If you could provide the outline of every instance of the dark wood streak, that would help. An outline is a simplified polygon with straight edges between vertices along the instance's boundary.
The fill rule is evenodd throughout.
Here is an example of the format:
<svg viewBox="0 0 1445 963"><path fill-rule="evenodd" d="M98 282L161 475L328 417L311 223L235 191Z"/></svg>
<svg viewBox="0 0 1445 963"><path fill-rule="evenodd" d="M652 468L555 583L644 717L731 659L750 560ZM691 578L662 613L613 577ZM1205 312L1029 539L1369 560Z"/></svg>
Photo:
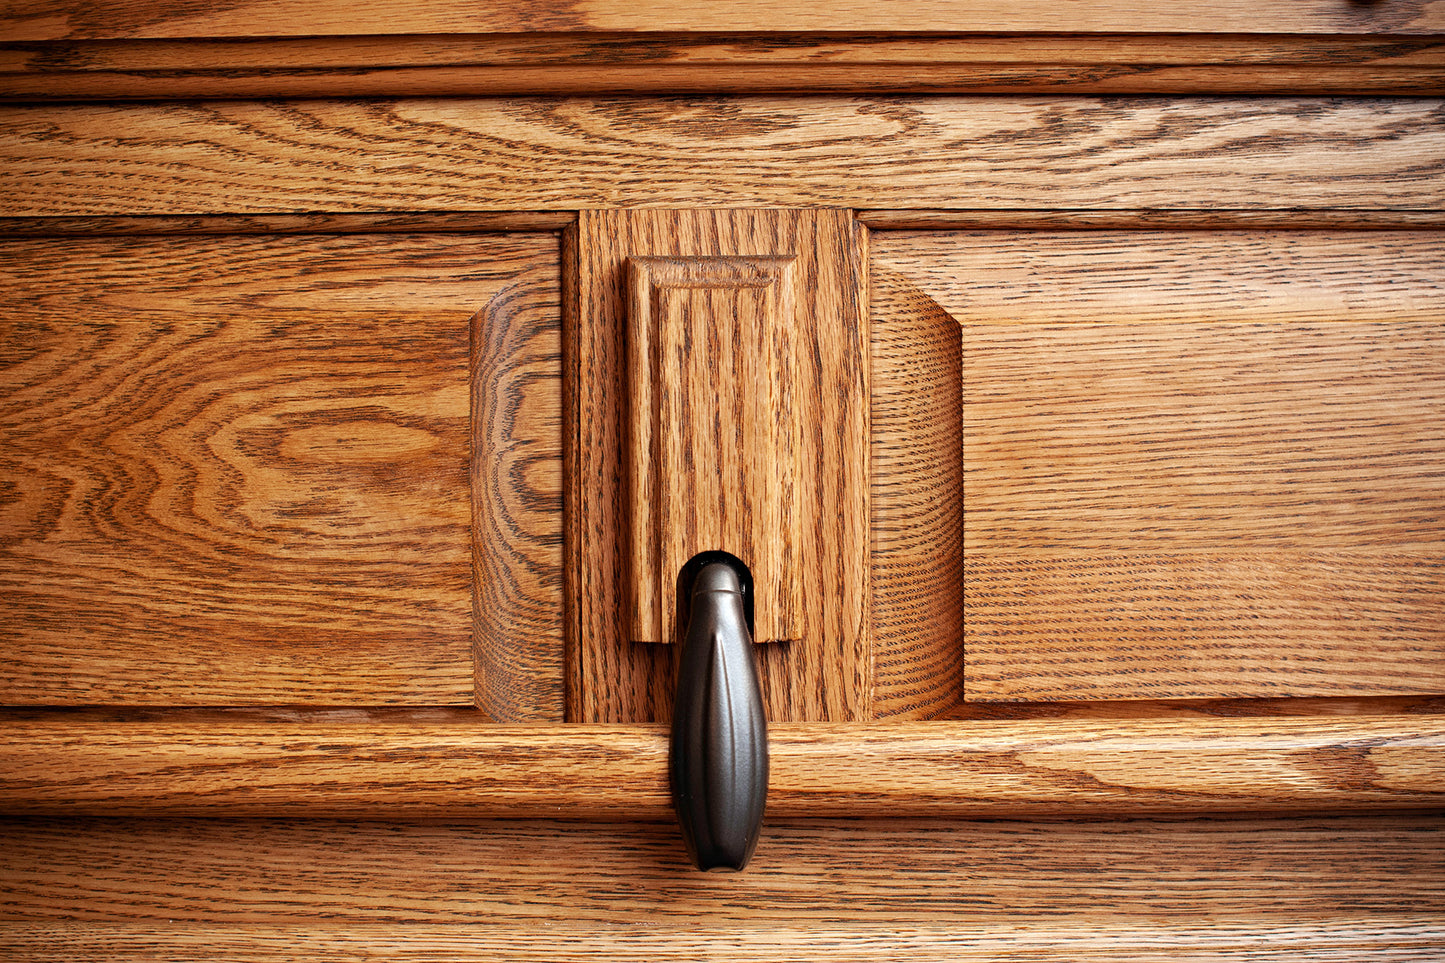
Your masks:
<svg viewBox="0 0 1445 963"><path fill-rule="evenodd" d="M1102 94L1437 94L1445 83L1445 43L1420 37L1140 36L1133 35L948 37L787 35L611 34L281 38L41 42L0 46L0 100L39 101L420 96L469 96L769 93L1003 93L1061 91Z"/></svg>
<svg viewBox="0 0 1445 963"><path fill-rule="evenodd" d="M457 233L497 233L559 231L570 225L575 218L570 212L437 212L413 213L401 212L386 214L353 213L339 214L167 216L37 217L0 218L0 237L128 236L286 234Z"/></svg>

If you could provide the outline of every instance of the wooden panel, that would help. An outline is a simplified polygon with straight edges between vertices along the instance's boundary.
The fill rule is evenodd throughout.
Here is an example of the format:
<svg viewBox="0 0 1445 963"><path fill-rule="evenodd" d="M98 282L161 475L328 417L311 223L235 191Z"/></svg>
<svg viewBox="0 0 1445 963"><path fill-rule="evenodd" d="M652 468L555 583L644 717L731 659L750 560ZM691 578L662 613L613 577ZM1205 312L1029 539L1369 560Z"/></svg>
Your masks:
<svg viewBox="0 0 1445 963"><path fill-rule="evenodd" d="M1436 209L1445 172L1445 110L1438 99L1174 99L955 97L757 97L745 99L565 99L230 102L141 105L11 105L0 110L0 216L418 211L455 209L556 210L614 206L831 206L865 208L1281 208L1392 207Z"/></svg>
<svg viewBox="0 0 1445 963"><path fill-rule="evenodd" d="M835 92L1005 92L1063 90L1080 93L1270 93L1288 96L1322 93L1439 93L1445 83L1445 43L1420 37L1243 35L1209 36L1053 35L896 37L649 34L625 35L452 35L202 40L68 41L0 46L0 98L23 101L361 96L508 96L540 94Z"/></svg>
<svg viewBox="0 0 1445 963"><path fill-rule="evenodd" d="M562 722L565 717L562 472L563 468L560 245L554 238L546 260L516 273L508 287L472 318L471 371L472 458L471 463L475 703L489 720Z"/></svg>
<svg viewBox="0 0 1445 963"><path fill-rule="evenodd" d="M963 341L967 694L972 699L1144 698L1438 692L1445 683L1445 488L1445 342L1438 324L1445 293L1439 233L1032 233L982 232L950 235L879 235L877 259L905 275L960 320Z"/></svg>
<svg viewBox="0 0 1445 963"><path fill-rule="evenodd" d="M179 7L156 0L111 0L104 2L13 0L0 17L0 34L14 41L138 37L230 37L398 34L633 31L832 32L1030 32L1410 34L1445 33L1445 5L1436 0L1396 0L1381 4L1362 4L1341 0L1294 0L1289 4L1263 8L1246 0L1220 0L1188 6L1127 0L1062 5L1044 0L958 4L929 0L854 0L846 5L808 0L781 7L763 0L731 0L725 3L678 3L671 0L488 0L455 0L402 8L376 0L314 0L301 8L281 0L193 3Z"/></svg>
<svg viewBox="0 0 1445 963"><path fill-rule="evenodd" d="M805 329L826 320L811 313L801 317L795 306L812 304L792 257L638 258L628 259L627 371L629 416L627 421L630 597L629 640L664 644L679 640L678 575L690 559L703 552L728 552L749 567L756 642L798 641L804 638L803 559L799 543L822 522L809 508L818 501L814 492L799 489L804 399L793 352Z"/></svg>
<svg viewBox="0 0 1445 963"><path fill-rule="evenodd" d="M472 693L469 539L468 319L516 283L526 289L555 276L556 238L376 235L367 237L136 238L121 240L12 241L3 245L3 415L0 584L3 588L3 700L12 703L274 704L471 703Z"/></svg>
<svg viewBox="0 0 1445 963"><path fill-rule="evenodd" d="M949 709L963 698L963 460L957 431L962 415L958 322L895 273L874 270L871 274L870 360L871 364L871 544L872 632L875 664L874 717L929 718Z"/></svg>
<svg viewBox="0 0 1445 963"><path fill-rule="evenodd" d="M755 858L741 875L691 872L674 827L663 825L582 826L543 822L393 824L372 822L12 820L0 826L0 951L14 959L94 960L216 957L253 960L299 955L326 960L380 955L390 959L575 960L601 959L813 961L821 954L850 959L913 960L1146 961L1437 960L1445 949L1445 836L1438 816L1271 820L931 823L899 821L768 822Z"/></svg>
<svg viewBox="0 0 1445 963"><path fill-rule="evenodd" d="M624 484L622 411L626 411L623 270L628 257L795 257L801 317L817 321L799 325L798 380L791 402L808 415L798 465L800 556L805 638L789 644L760 647L762 688L770 719L852 721L868 717L871 662L867 637L867 402L866 325L861 296L865 281L861 239L845 211L583 211L577 228L578 278L571 346L569 405L577 430L572 440L569 586L572 656L569 718L587 723L670 720L673 679L671 648L631 642L626 624L626 500L617 498Z"/></svg>
<svg viewBox="0 0 1445 963"><path fill-rule="evenodd" d="M1226 813L1421 809L1445 806L1445 716L1401 714L1231 718L1198 713L1118 720L1081 718L846 725L770 724L769 817L1026 817L1174 812ZM26 814L435 817L558 817L581 820L672 818L667 773L668 737L665 726L487 726L478 719L345 718L123 721L53 714L5 719L0 747L0 811Z"/></svg>

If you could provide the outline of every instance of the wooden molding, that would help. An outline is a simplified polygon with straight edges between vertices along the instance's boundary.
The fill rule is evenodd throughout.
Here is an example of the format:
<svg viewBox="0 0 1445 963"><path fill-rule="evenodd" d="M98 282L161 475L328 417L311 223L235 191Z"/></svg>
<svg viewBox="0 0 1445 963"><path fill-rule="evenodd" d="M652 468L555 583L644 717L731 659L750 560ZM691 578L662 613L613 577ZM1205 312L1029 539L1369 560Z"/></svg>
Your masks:
<svg viewBox="0 0 1445 963"><path fill-rule="evenodd" d="M767 34L597 33L590 34L464 35L189 39L73 40L8 44L0 48L0 100L39 101L415 96L473 96L834 92L868 93L1061 92L1108 94L1437 94L1445 89L1445 45L1438 38L1393 36L1030 34L1007 36Z"/></svg>
<svg viewBox="0 0 1445 963"><path fill-rule="evenodd" d="M1105 814L1345 811L1437 808L1445 804L1445 715L1008 721L770 726L770 817L1020 817ZM0 722L0 813L21 814L530 818L563 816L574 820L671 819L667 772L668 735L664 726L508 726L408 720L132 722L36 715Z"/></svg>
<svg viewBox="0 0 1445 963"><path fill-rule="evenodd" d="M793 256L628 259L629 469L632 641L675 642L676 578L687 560L704 551L727 551L748 566L753 578L756 641L798 640L803 637L800 559L797 544L801 532L822 522L805 509L818 499L797 491L802 415L795 403L794 341L799 338L795 304L804 301Z"/></svg>

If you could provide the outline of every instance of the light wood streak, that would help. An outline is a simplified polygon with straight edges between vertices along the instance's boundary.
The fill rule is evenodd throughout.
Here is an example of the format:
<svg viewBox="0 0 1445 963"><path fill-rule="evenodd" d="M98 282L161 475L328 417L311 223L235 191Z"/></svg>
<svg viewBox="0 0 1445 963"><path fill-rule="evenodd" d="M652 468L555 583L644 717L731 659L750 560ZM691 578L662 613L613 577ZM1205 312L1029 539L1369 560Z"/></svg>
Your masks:
<svg viewBox="0 0 1445 963"><path fill-rule="evenodd" d="M1439 716L1365 716L1006 721L770 726L770 817L818 816L1017 817L1179 812L1219 813L1415 809L1445 806L1445 724ZM317 816L621 819L668 819L667 732L661 726L467 726L398 722L285 724L245 722L180 725L163 722L106 723L44 718L6 722L0 753L0 811L13 814Z"/></svg>
<svg viewBox="0 0 1445 963"><path fill-rule="evenodd" d="M746 874L690 872L671 825L588 826L551 822L441 823L143 820L13 820L0 827L0 950L18 958L84 960L214 956L245 960L295 956L534 960L625 959L693 960L724 952L729 959L812 962L822 953L846 958L1071 961L1187 959L1216 961L1433 960L1444 945L1445 852L1439 817L1272 819L1079 823L849 821L769 822Z"/></svg>
<svg viewBox="0 0 1445 963"><path fill-rule="evenodd" d="M628 257L794 257L799 284L796 407L809 415L798 462L798 489L804 493L797 518L805 636L796 642L759 647L762 689L770 720L858 721L869 713L871 660L867 637L867 319L862 301L867 269L853 219L841 211L734 210L730 211L582 211L576 233L577 269L576 320L569 335L568 410L576 431L570 441L569 586L571 657L569 719L585 723L670 720L674 675L671 648L630 641L626 617L627 579L632 578L625 552L627 516L623 461L626 401L623 266Z"/></svg>
<svg viewBox="0 0 1445 963"><path fill-rule="evenodd" d="M877 234L876 267L896 270L959 319L963 341L967 691L969 698L1056 699L1437 693L1445 683L1445 561L1441 558L1445 450L1445 343L1438 324L1445 293L1439 233L1179 232Z"/></svg>
<svg viewBox="0 0 1445 963"><path fill-rule="evenodd" d="M818 500L814 492L800 490L804 390L794 363L795 343L804 340L799 325L825 323L833 319L799 316L796 306L810 303L792 256L755 257L633 258L628 259L627 369L628 397L626 496L629 502L630 640L662 644L679 641L678 574L689 560L704 551L726 551L744 563L751 574L755 640L761 643L804 639L803 568L799 542L820 522L807 507Z"/></svg>
<svg viewBox="0 0 1445 963"><path fill-rule="evenodd" d="M376 236L362 237L136 238L11 241L0 247L5 262L0 417L0 587L0 691L8 703L273 704L471 703L468 540L468 318L525 274L556 259L552 237Z"/></svg>
<svg viewBox="0 0 1445 963"><path fill-rule="evenodd" d="M1329 93L1439 93L1445 85L1445 44L1420 37L1150 36L1146 35L858 37L817 35L746 36L596 33L584 35L385 36L49 42L0 47L0 98L23 101L153 99L655 93L874 92L1271 93L1292 96Z"/></svg>
<svg viewBox="0 0 1445 963"><path fill-rule="evenodd" d="M422 211L447 209L558 210L615 206L830 206L860 208L1330 208L1351 207L1437 208L1445 163L1445 108L1435 99L1320 99L909 97L757 97L748 98L431 100L246 102L9 106L0 109L0 216Z"/></svg>
<svg viewBox="0 0 1445 963"><path fill-rule="evenodd" d="M964 641L963 527L964 497L962 448L957 434L962 412L958 322L894 273L874 270L871 274L871 546L872 632L874 643L874 717L932 718L963 698Z"/></svg>
<svg viewBox="0 0 1445 963"><path fill-rule="evenodd" d="M489 719L500 721L564 721L565 715L562 464L563 455L560 290L560 244L554 239L547 256L521 272L472 319L471 339L473 636L475 702Z"/></svg>
<svg viewBox="0 0 1445 963"><path fill-rule="evenodd" d="M11 40L225 37L263 37L400 34L501 34L547 32L725 32L992 33L997 32L1056 33L1430 34L1445 32L1445 5L1436 0L1397 0L1381 4L1355 4L1329 0L1295 0L1291 4L1263 8L1249 0L1218 0L1186 6L1127 0L1062 5L1046 0L972 3L964 6L939 0L856 0L845 5L819 0L801 0L783 8L764 0L732 0L717 4L678 3L667 0L573 0L541 4L524 0L451 0L402 8L376 0L313 0L302 8L282 0L194 3L179 7L153 0L84 3L79 0L14 0L0 16L0 34Z"/></svg>

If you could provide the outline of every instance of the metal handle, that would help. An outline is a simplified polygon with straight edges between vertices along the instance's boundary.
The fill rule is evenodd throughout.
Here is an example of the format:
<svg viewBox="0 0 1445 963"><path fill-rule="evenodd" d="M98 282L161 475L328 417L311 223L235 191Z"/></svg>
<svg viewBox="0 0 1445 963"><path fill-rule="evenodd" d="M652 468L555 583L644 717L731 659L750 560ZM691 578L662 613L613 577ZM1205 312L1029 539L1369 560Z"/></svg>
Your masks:
<svg viewBox="0 0 1445 963"><path fill-rule="evenodd" d="M699 869L743 869L756 847L765 807L769 768L765 717L740 575L733 565L722 561L704 564L693 579L675 701L671 737L671 775L673 799L687 847Z"/></svg>

